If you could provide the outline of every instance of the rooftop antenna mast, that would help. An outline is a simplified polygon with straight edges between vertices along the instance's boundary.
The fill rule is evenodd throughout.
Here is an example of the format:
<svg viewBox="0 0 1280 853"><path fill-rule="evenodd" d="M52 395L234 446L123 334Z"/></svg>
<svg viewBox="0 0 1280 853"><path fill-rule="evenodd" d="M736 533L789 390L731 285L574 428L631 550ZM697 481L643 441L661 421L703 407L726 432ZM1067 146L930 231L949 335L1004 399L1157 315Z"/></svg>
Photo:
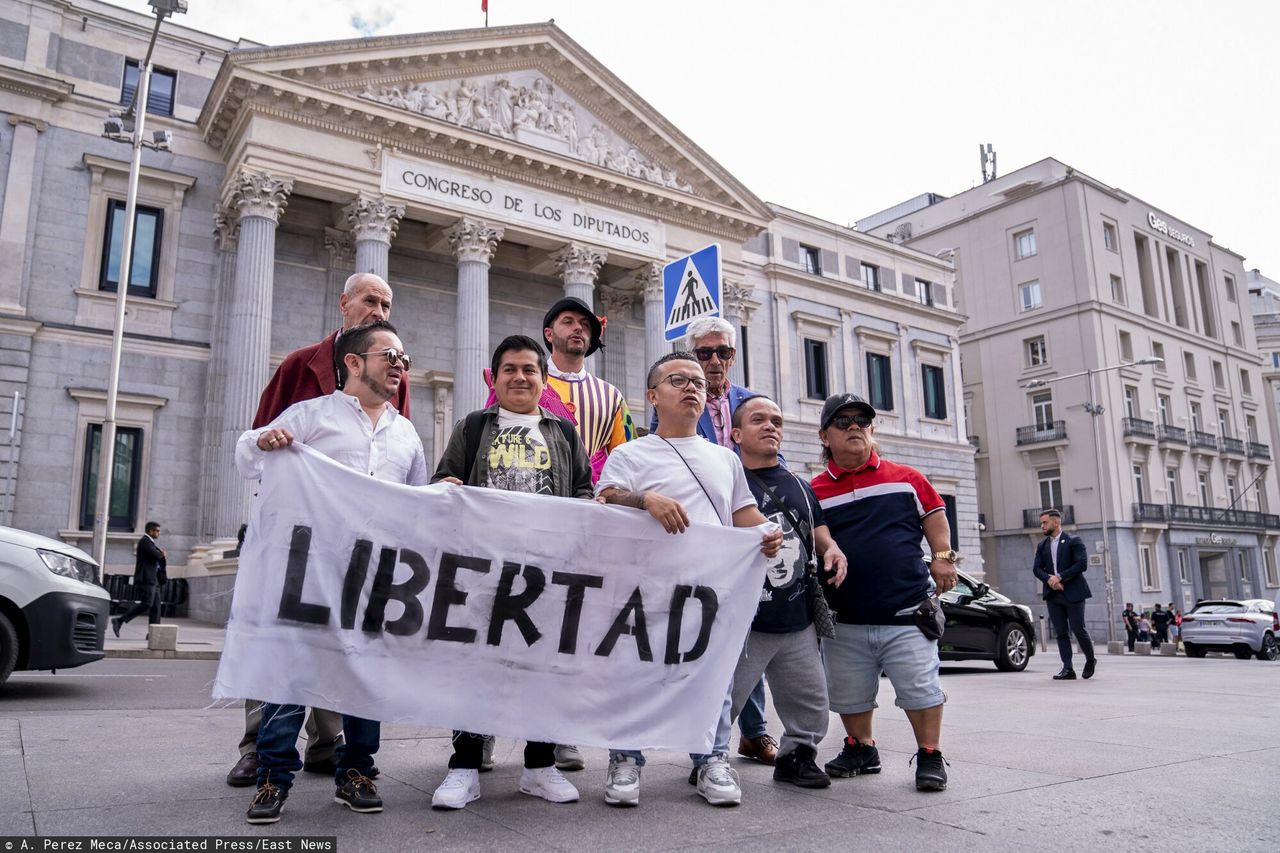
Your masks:
<svg viewBox="0 0 1280 853"><path fill-rule="evenodd" d="M981 167L983 184L988 182L997 178L996 154L991 143L979 145Z"/></svg>

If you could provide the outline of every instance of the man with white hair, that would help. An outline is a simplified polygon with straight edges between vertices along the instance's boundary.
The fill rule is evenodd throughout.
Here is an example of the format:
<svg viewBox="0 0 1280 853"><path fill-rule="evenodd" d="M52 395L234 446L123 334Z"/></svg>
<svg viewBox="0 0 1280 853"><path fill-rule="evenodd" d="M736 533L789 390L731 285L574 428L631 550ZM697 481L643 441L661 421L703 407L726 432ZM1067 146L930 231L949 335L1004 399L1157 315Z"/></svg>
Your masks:
<svg viewBox="0 0 1280 853"><path fill-rule="evenodd" d="M295 350L285 358L262 393L251 428L256 430L266 426L295 403L330 395L340 387L336 343L343 333L354 327L389 320L392 301L392 290L385 280L373 273L356 273L347 278L339 302L342 327L317 343ZM323 709L312 709L305 726L307 741L304 768L307 772L330 774L334 772L334 753L342 738L342 716ZM249 699L245 704L245 730L239 746L240 758L227 776L227 784L237 787L256 785L259 760L256 743L261 719L261 702ZM406 371L391 400L396 412L407 420L409 416L409 378ZM375 767L371 775L378 775Z"/></svg>
<svg viewBox="0 0 1280 853"><path fill-rule="evenodd" d="M732 436L732 416L742 401L756 395L751 389L732 383L728 376L736 357L736 330L732 324L720 317L702 317L689 322L686 335L686 349L695 355L704 372L707 382L706 406L697 423L697 434L705 439L735 451L739 450ZM767 765L774 765L778 755L777 741L766 732L764 679L760 679L752 690L738 717L740 736L737 754L746 758L758 760ZM650 424L650 433L657 432L658 416L655 409Z"/></svg>

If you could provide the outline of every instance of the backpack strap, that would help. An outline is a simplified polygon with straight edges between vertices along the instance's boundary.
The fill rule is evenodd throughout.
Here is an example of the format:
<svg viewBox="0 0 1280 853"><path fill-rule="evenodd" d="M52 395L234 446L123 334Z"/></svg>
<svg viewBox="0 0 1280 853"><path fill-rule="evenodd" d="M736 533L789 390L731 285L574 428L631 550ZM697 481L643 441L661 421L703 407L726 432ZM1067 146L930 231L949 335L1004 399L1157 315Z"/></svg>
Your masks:
<svg viewBox="0 0 1280 853"><path fill-rule="evenodd" d="M469 484L475 468L476 458L479 453L485 410L478 410L468 414L464 420L463 426L465 443L465 458L467 462L466 476L463 478L464 484Z"/></svg>

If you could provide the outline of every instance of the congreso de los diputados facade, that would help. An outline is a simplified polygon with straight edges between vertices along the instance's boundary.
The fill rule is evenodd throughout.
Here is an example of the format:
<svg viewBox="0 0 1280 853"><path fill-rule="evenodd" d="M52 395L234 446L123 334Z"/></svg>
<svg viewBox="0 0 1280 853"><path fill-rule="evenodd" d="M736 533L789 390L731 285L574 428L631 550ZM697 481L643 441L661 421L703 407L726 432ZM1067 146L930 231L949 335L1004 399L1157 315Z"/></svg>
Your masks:
<svg viewBox="0 0 1280 853"><path fill-rule="evenodd" d="M952 261L763 201L553 23L269 46L197 32L170 18L160 30L146 126L172 134L171 149L143 152L125 327L106 572L131 575L134 545L149 519L162 523L171 575L188 581L192 617L225 619L236 569L235 538L253 494L232 463L235 438L250 425L263 387L285 355L336 330L341 284L356 270L384 275L394 289L393 319L411 355L411 417L431 460L438 459L456 419L485 403L483 371L494 344L513 332L539 336L543 313L562 295L580 296L608 319L605 344L588 368L623 390L638 424L645 425L644 375L647 365L674 346L663 338L662 264L713 243L722 247L724 317L739 330L733 380L778 399L787 419L786 457L797 474L818 470L818 413L827 394L848 389L870 398L879 409L878 437L886 455L924 470L947 502L955 546L971 555L964 568L982 576L973 456L961 403L958 331L964 318ZM2 523L88 548L92 538L96 457L105 412L130 148L103 136L104 119L132 99L154 18L91 0L0 0L0 431L0 454Z"/></svg>

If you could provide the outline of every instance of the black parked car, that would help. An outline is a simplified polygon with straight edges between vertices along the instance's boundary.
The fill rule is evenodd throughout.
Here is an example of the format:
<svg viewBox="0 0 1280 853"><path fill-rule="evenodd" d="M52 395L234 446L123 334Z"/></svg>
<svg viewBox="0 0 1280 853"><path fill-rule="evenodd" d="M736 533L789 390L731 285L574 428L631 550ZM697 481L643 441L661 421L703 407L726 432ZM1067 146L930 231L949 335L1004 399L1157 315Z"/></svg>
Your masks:
<svg viewBox="0 0 1280 853"><path fill-rule="evenodd" d="M944 634L940 641L940 657L942 661L977 660L992 660L1000 671L1012 672L1024 670L1035 651L1035 632L1032 612L1029 607L1019 604L961 572L957 572L957 583L953 589L940 597L946 618Z"/></svg>

